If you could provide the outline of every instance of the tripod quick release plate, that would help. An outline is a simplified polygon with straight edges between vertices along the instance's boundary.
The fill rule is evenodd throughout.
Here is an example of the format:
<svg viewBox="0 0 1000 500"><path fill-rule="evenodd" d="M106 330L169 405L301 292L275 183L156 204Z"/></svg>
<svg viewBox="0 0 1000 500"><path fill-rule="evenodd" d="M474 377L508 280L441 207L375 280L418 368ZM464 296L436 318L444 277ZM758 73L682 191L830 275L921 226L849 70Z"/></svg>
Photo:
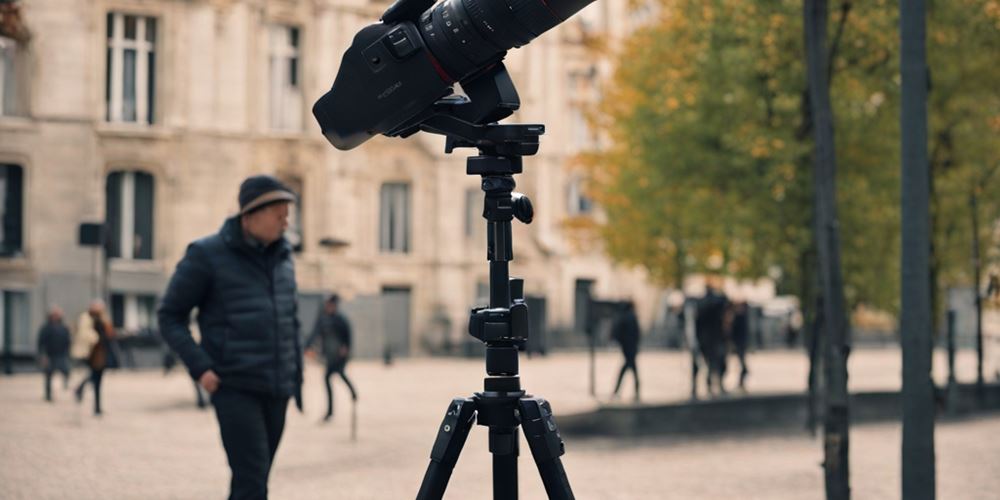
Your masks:
<svg viewBox="0 0 1000 500"><path fill-rule="evenodd" d="M528 306L522 302L516 302L509 308L476 308L471 311L469 327L469 333L474 337L488 344L509 342L516 344L524 342L528 336Z"/></svg>

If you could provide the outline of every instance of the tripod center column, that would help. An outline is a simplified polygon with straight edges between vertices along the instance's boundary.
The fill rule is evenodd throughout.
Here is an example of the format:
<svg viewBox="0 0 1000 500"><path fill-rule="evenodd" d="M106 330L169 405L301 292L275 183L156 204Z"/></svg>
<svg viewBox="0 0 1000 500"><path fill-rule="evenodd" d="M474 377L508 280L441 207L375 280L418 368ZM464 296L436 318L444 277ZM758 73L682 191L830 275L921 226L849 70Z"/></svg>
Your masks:
<svg viewBox="0 0 1000 500"><path fill-rule="evenodd" d="M508 262L513 259L512 234L512 221L514 214L512 191L517 186L512 176L506 175L483 175L481 187L485 194L484 217L487 221L487 230L488 240L487 257L490 263L490 308L509 308L511 303L509 284L509 271Z"/></svg>

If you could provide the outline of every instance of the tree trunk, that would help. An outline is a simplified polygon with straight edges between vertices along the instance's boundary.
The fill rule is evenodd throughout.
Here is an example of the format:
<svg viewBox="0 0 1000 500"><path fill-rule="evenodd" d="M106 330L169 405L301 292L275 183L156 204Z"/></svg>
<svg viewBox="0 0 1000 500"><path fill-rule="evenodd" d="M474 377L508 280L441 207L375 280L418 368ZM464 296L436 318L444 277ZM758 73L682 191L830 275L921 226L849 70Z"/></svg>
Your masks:
<svg viewBox="0 0 1000 500"><path fill-rule="evenodd" d="M901 315L900 326L902 342L903 368L902 399L903 409L902 462L902 498L909 499L935 499L934 416L933 388L931 379L932 315L930 265L930 227L929 208L930 186L927 144L927 103L928 81L925 47L925 0L900 0L901 74L901 130L902 182Z"/></svg>
<svg viewBox="0 0 1000 500"><path fill-rule="evenodd" d="M848 449L849 451L849 418L847 380L847 359L849 352L847 324L839 248L839 233L836 204L836 171L833 116L830 102L826 36L828 12L827 0L804 0L804 24L807 54L808 79L815 145L814 168L816 219L816 235L820 280L823 299L823 334L824 339L826 400L824 416L824 459L826 494L829 500L850 499Z"/></svg>

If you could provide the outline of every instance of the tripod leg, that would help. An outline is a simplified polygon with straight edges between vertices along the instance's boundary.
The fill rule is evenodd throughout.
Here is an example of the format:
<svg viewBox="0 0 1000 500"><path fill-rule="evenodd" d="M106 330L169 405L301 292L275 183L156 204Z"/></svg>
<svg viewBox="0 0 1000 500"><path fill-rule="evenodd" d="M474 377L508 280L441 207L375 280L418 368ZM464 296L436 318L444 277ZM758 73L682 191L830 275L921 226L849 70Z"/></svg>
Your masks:
<svg viewBox="0 0 1000 500"><path fill-rule="evenodd" d="M431 452L431 461L426 471L417 496L417 500L438 500L442 498L446 487L474 421L476 408L474 400L467 398L455 398L450 405L440 427Z"/></svg>
<svg viewBox="0 0 1000 500"><path fill-rule="evenodd" d="M518 500L518 477L517 464L519 453L519 432L517 428L489 427L489 448L493 458L493 500Z"/></svg>
<svg viewBox="0 0 1000 500"><path fill-rule="evenodd" d="M548 496L550 500L574 500L574 496L569 481L559 457L564 454L564 445L554 421L550 405L546 400L533 397L520 399L521 424Z"/></svg>

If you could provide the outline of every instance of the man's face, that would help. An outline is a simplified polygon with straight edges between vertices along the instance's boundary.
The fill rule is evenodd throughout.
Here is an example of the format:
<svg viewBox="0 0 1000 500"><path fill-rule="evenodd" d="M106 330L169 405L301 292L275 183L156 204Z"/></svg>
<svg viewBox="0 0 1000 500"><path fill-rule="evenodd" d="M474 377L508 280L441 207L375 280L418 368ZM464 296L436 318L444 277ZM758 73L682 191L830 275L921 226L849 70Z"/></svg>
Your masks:
<svg viewBox="0 0 1000 500"><path fill-rule="evenodd" d="M245 230L253 237L266 245L274 242L280 239L287 228L289 224L288 220L289 214L290 202L281 202L268 205L243 217Z"/></svg>

